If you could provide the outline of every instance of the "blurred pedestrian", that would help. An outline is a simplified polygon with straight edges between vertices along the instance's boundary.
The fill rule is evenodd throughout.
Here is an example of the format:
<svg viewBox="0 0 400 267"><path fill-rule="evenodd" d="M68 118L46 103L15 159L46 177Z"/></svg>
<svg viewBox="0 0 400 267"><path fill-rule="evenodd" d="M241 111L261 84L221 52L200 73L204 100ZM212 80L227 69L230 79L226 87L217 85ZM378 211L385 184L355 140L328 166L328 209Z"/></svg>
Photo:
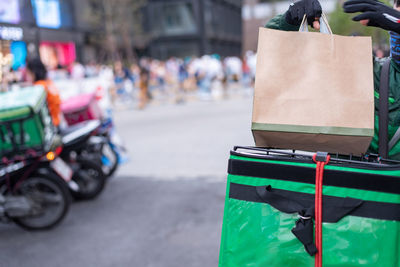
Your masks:
<svg viewBox="0 0 400 267"><path fill-rule="evenodd" d="M99 73L99 69L96 65L95 61L91 61L84 67L85 69L85 76L90 78L91 77L96 77Z"/></svg>
<svg viewBox="0 0 400 267"><path fill-rule="evenodd" d="M83 65L79 62L75 61L72 65L71 70L71 78L75 80L81 80L85 78L85 69Z"/></svg>
<svg viewBox="0 0 400 267"><path fill-rule="evenodd" d="M246 89L250 88L251 84L251 71L249 65L248 65L246 57L244 57L242 61L242 83L244 88Z"/></svg>
<svg viewBox="0 0 400 267"><path fill-rule="evenodd" d="M149 71L146 69L145 68L141 68L140 72L139 89L139 103L138 108L140 109L144 109L147 104L149 100Z"/></svg>
<svg viewBox="0 0 400 267"><path fill-rule="evenodd" d="M114 75L115 93L121 100L126 101L133 101L132 90L133 92L133 87L131 77L128 69L124 67L121 61L116 61L114 65Z"/></svg>
<svg viewBox="0 0 400 267"><path fill-rule="evenodd" d="M189 76L186 63L186 62L182 60L179 62L178 79L178 89L177 93L176 100L175 100L177 104L182 103L186 100L184 99L185 89L185 83Z"/></svg>
<svg viewBox="0 0 400 267"><path fill-rule="evenodd" d="M249 67L250 71L251 87L254 88L255 79L256 71L256 61L257 55L252 51L250 50L246 52L246 60L247 64Z"/></svg>
<svg viewBox="0 0 400 267"><path fill-rule="evenodd" d="M135 88L137 83L138 84L140 76L140 67L135 63L133 64L131 64L130 71L131 79L134 85Z"/></svg>
<svg viewBox="0 0 400 267"><path fill-rule="evenodd" d="M61 107L60 109L61 102L60 95L58 90L55 86L53 82L47 77L47 69L39 58L28 60L27 64L26 75L27 80L35 85L41 85L45 90L47 95L46 97L47 103L49 110L53 123L57 127L59 127L62 118Z"/></svg>
<svg viewBox="0 0 400 267"><path fill-rule="evenodd" d="M166 80L167 76L166 63L158 61L156 63L154 72L156 80L157 80L158 88L161 94L166 95L168 94L166 86Z"/></svg>

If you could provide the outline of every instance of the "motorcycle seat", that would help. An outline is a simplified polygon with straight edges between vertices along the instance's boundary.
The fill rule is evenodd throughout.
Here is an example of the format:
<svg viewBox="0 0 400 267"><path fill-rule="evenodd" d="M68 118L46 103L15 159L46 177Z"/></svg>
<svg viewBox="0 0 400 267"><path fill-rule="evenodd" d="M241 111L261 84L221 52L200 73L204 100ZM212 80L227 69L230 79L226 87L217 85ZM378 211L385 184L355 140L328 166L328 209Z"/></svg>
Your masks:
<svg viewBox="0 0 400 267"><path fill-rule="evenodd" d="M99 127L101 123L99 120L89 120L74 125L60 131L61 137L62 135L62 140L63 144L67 144L73 142L78 139L84 136L89 135Z"/></svg>

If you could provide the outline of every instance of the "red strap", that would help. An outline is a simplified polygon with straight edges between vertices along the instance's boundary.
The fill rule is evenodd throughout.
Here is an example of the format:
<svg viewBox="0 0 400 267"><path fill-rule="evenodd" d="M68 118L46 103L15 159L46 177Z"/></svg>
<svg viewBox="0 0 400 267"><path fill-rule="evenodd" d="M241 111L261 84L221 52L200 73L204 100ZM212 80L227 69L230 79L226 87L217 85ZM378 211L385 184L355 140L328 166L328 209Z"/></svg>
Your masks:
<svg viewBox="0 0 400 267"><path fill-rule="evenodd" d="M322 196L323 180L323 176L324 166L330 161L330 157L328 154L325 161L318 161L316 158L316 153L313 157L314 162L317 164L316 169L316 176L315 199L315 243L318 251L315 257L315 267L322 267Z"/></svg>

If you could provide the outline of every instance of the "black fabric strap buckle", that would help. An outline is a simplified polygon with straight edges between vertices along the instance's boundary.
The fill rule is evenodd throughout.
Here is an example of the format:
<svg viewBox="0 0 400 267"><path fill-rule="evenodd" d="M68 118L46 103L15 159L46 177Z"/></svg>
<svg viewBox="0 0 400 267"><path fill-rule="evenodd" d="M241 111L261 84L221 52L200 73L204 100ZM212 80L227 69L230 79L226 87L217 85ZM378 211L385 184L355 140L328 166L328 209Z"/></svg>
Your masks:
<svg viewBox="0 0 400 267"><path fill-rule="evenodd" d="M314 209L312 208L308 208L310 209L305 209L301 210L298 214L299 218L296 222L295 226L291 231L296 237L304 246L305 249L308 254L312 256L316 254L318 250L314 242L313 233L314 232L313 221L312 219L314 215Z"/></svg>
<svg viewBox="0 0 400 267"><path fill-rule="evenodd" d="M313 218L310 216L303 216L299 214L298 216L300 219L307 220L308 220Z"/></svg>

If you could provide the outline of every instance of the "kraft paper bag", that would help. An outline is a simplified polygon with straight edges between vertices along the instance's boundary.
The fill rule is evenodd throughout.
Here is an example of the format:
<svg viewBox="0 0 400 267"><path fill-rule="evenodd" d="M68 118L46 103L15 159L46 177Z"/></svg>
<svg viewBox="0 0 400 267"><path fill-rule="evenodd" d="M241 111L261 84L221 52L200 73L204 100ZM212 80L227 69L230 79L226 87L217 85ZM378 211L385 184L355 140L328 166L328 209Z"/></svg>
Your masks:
<svg viewBox="0 0 400 267"><path fill-rule="evenodd" d="M366 152L368 148L374 133L374 99L372 46L370 37L359 37L341 36L316 32L291 32L260 28L259 33L256 75L252 122L252 130L256 146L315 151L322 151L334 153L359 155Z"/></svg>

